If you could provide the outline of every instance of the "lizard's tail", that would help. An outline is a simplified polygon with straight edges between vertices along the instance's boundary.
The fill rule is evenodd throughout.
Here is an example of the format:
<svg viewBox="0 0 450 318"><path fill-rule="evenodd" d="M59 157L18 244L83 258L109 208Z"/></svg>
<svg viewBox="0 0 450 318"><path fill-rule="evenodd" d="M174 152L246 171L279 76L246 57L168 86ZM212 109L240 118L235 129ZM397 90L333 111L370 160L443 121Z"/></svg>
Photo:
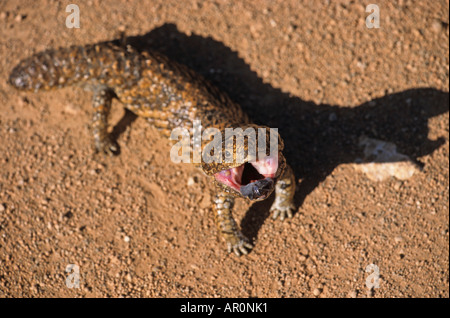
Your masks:
<svg viewBox="0 0 450 318"><path fill-rule="evenodd" d="M90 69L80 67L84 64L89 65L83 62L87 59L83 55L83 47L72 47L67 49L47 50L33 55L21 61L12 71L9 78L9 83L18 89L35 91L40 90L48 90L53 88L67 86L76 83L89 74Z"/></svg>
<svg viewBox="0 0 450 318"><path fill-rule="evenodd" d="M21 61L12 71L9 78L9 83L18 89L31 91L46 90L72 85L81 82L86 82L94 78L106 83L114 78L120 72L127 71L133 75L138 75L140 67L140 61L137 53L130 50L125 50L110 43L101 43L101 44L82 46L72 46L68 48L62 48L54 50L48 50L37 53Z"/></svg>

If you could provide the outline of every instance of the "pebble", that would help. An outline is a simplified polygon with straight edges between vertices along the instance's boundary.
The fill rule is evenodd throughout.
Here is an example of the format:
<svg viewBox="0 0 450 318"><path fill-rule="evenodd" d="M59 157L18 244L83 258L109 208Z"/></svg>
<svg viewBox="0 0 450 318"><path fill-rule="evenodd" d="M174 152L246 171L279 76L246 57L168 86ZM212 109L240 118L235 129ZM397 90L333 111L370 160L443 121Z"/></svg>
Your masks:
<svg viewBox="0 0 450 318"><path fill-rule="evenodd" d="M187 186L193 186L196 182L196 178L192 177L189 177L187 182Z"/></svg>
<svg viewBox="0 0 450 318"><path fill-rule="evenodd" d="M357 296L357 291L352 291L349 293L349 297L352 298L356 298Z"/></svg>
<svg viewBox="0 0 450 318"><path fill-rule="evenodd" d="M313 292L314 296L319 296L321 294L321 290L317 288L315 288Z"/></svg>
<svg viewBox="0 0 450 318"><path fill-rule="evenodd" d="M130 242L130 237L129 236L125 236L124 239L124 240L126 243Z"/></svg>
<svg viewBox="0 0 450 318"><path fill-rule="evenodd" d="M395 182L393 185L394 190L399 191L402 185L402 182Z"/></svg>
<svg viewBox="0 0 450 318"><path fill-rule="evenodd" d="M17 22L20 22L25 19L26 16L21 14L19 14L13 19Z"/></svg>
<svg viewBox="0 0 450 318"><path fill-rule="evenodd" d="M70 104L66 104L64 108L64 112L71 115L75 115L79 112L76 106L72 104L68 103Z"/></svg>
<svg viewBox="0 0 450 318"><path fill-rule="evenodd" d="M120 32L125 32L126 30L126 26L124 25L118 25L120 26L116 29Z"/></svg>
<svg viewBox="0 0 450 318"><path fill-rule="evenodd" d="M405 180L413 176L419 169L417 165L407 156L401 153L397 152L397 147L395 144L381 140L373 139L363 135L360 137L359 146L364 148L364 155L363 164L359 163L354 165L355 169L364 173L371 181L382 181L391 177L394 177L401 181Z"/></svg>
<svg viewBox="0 0 450 318"><path fill-rule="evenodd" d="M5 211L5 207L4 204L0 204L0 212L1 212Z"/></svg>
<svg viewBox="0 0 450 318"><path fill-rule="evenodd" d="M441 21L440 21L436 19L435 18L431 24L431 29L436 33L438 33L442 31L442 25Z"/></svg>

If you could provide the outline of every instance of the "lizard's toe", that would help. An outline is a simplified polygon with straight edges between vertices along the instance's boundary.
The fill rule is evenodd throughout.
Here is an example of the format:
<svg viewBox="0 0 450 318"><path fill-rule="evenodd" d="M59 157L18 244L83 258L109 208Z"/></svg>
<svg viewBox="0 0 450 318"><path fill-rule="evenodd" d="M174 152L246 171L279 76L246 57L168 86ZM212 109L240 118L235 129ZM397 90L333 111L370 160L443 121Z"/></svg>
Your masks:
<svg viewBox="0 0 450 318"><path fill-rule="evenodd" d="M253 249L253 246L246 237L239 233L239 237L233 242L227 242L228 251L229 253L234 252L237 256L246 255L247 255L250 250Z"/></svg>
<svg viewBox="0 0 450 318"><path fill-rule="evenodd" d="M116 155L119 151L119 145L114 141L109 138L105 138L104 140L100 141L95 144L97 152L102 152L107 155L112 156Z"/></svg>
<svg viewBox="0 0 450 318"><path fill-rule="evenodd" d="M279 217L282 222L285 218L292 218L295 208L293 204L289 204L291 205L281 206L276 206L275 208L273 205L269 211L273 213L272 217L273 219L277 219Z"/></svg>

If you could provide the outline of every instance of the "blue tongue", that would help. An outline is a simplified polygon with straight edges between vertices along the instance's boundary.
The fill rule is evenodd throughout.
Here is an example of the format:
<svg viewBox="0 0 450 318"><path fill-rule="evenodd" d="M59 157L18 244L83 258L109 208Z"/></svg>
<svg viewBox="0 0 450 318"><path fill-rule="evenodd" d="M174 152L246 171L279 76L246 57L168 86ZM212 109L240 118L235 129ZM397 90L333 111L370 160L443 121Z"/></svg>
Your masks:
<svg viewBox="0 0 450 318"><path fill-rule="evenodd" d="M273 189L273 184L274 182L272 178L267 178L259 180L258 180L248 184L240 187L240 191L243 196L248 198L252 200L255 199L265 196Z"/></svg>

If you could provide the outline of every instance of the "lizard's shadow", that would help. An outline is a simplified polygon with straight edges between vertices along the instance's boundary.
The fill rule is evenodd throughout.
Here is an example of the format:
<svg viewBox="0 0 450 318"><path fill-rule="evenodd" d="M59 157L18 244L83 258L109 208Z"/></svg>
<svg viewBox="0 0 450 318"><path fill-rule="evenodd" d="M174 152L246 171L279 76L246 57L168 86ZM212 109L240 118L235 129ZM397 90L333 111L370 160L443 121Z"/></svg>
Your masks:
<svg viewBox="0 0 450 318"><path fill-rule="evenodd" d="M155 49L167 55L173 60L188 66L208 79L225 92L247 112L255 123L278 128L285 143L284 153L296 176L300 181L295 198L297 206L301 206L306 196L310 193L340 164L354 162L358 155L358 138L362 135L395 143L399 151L414 159L431 153L440 147L446 140L442 137L436 140L428 139L428 119L449 111L449 93L430 88L411 89L377 98L356 107L342 107L305 101L273 87L262 80L238 54L220 42L209 37L182 34L174 24L165 24L144 35L127 38L127 43L141 51ZM256 239L259 230L269 214L268 210L270 202L254 203L241 222L242 232L251 239Z"/></svg>

